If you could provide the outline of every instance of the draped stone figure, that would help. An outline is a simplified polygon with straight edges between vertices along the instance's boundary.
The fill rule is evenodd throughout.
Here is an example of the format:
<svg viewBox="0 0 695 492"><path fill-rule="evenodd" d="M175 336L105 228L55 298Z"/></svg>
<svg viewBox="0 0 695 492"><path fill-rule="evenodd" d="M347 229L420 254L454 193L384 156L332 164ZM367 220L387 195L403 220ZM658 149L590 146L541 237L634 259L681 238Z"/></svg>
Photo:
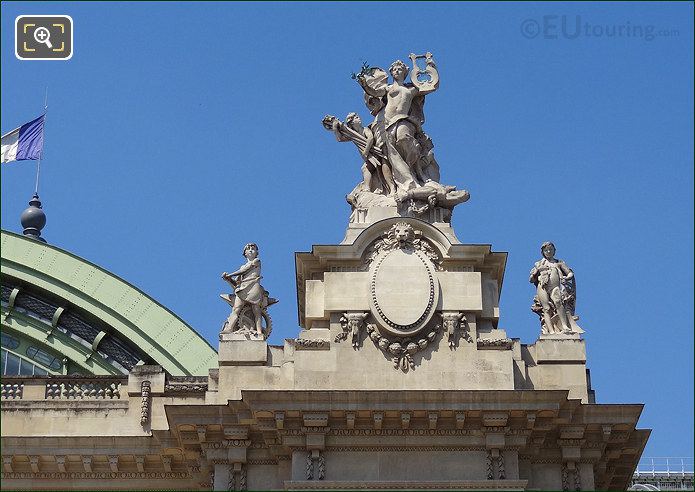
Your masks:
<svg viewBox="0 0 695 492"><path fill-rule="evenodd" d="M576 285L573 271L567 266L565 262L554 257L556 250L554 244L550 242L544 242L541 247L542 259L536 262L530 273L530 282L536 286L536 293L531 310L538 314L541 322L542 334L579 334L585 332L575 323L579 318L575 315L576 295Z"/></svg>
<svg viewBox="0 0 695 492"><path fill-rule="evenodd" d="M272 329L271 319L267 312L267 307L279 301L269 297L269 293L261 286L261 262L258 256L258 246L254 243L247 243L243 249L243 255L247 261L237 270L231 273L224 272L221 277L230 284L234 290L233 294L223 294L219 296L232 307L232 311L223 326L222 334L232 333L236 331L253 334L259 338L268 338Z"/></svg>
<svg viewBox="0 0 695 492"><path fill-rule="evenodd" d="M439 86L439 75L431 53L427 53L425 57L426 61L426 70L420 71L416 64L417 55L411 55L414 70L430 77L429 81L421 82L417 76L412 77L411 83L404 82L410 71L403 61L398 60L391 64L389 72L393 80L389 85L387 74L381 69L375 68L357 76L357 80L367 95L383 99L385 103L383 111L378 113L375 124L385 136L386 152L394 172L394 178L399 190L404 192L423 185L429 181L439 181L439 167L432 152L433 145L430 139L423 133L425 95L435 91Z"/></svg>

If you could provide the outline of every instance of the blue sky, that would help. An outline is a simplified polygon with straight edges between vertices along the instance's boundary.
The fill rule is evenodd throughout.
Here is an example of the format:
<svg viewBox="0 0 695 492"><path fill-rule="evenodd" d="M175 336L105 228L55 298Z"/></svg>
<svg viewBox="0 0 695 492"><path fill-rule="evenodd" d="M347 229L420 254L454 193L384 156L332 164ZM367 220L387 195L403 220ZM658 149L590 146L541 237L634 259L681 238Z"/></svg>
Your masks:
<svg viewBox="0 0 695 492"><path fill-rule="evenodd" d="M41 113L46 85L49 104L40 194L49 220L43 234L49 242L105 267L140 288L181 316L213 344L229 307L217 296L228 288L219 275L242 264L241 247L251 240L260 245L265 287L281 302L272 307L274 344L298 332L293 252L342 240L350 211L343 197L360 179L358 156L351 145L339 144L321 125L322 116L357 111L367 118L360 90L350 76L363 62L384 67L412 52L433 52L441 74L441 88L427 98L425 129L433 139L444 182L468 189L473 197L454 211L453 226L463 243L484 243L509 254L501 301L500 327L527 344L538 338L538 319L529 309L534 291L527 278L542 242L550 239L577 275L580 324L586 331L588 362L598 403L646 403L639 426L654 429L644 456L693 456L693 5L689 3L405 3L259 4L227 3L1 3L2 132L7 132ZM19 61L14 57L13 22L19 14L70 14L74 20L74 57L68 62ZM21 232L18 218L33 193L35 163L27 161L2 166L2 228Z"/></svg>

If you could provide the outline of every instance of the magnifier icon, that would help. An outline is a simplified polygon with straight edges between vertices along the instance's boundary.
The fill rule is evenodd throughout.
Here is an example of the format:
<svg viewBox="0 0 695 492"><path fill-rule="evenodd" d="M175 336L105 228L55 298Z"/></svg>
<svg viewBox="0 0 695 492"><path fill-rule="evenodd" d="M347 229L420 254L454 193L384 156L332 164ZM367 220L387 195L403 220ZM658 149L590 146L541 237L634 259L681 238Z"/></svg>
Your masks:
<svg viewBox="0 0 695 492"><path fill-rule="evenodd" d="M44 44L49 48L52 49L52 44L50 41L50 31L45 27L38 27L34 32L34 38L36 42Z"/></svg>

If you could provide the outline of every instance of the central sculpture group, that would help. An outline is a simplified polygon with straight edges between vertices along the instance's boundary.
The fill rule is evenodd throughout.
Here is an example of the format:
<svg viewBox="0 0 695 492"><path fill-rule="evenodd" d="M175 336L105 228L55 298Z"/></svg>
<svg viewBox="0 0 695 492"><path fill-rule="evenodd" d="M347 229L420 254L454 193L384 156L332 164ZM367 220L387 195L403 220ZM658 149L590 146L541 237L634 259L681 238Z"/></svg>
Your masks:
<svg viewBox="0 0 695 492"><path fill-rule="evenodd" d="M454 206L469 199L469 193L440 183L440 168L434 156L432 140L423 132L425 96L439 88L439 75L431 53L423 55L410 54L413 70L410 82L405 82L410 70L402 60L395 61L390 67L391 83L386 72L382 68L364 66L359 74L354 75L364 92L364 101L374 120L366 127L357 113L349 113L343 122L329 114L323 120L324 127L332 131L340 142L353 142L357 147L363 160L362 169L363 180L346 196L353 210L392 206L397 208L402 216L420 216L432 208L437 207L448 210L447 220ZM424 60L425 68L418 67L418 60Z"/></svg>
<svg viewBox="0 0 695 492"><path fill-rule="evenodd" d="M389 75L382 69L364 64L361 71L353 76L364 91L364 101L374 120L365 127L358 113L349 113L343 122L330 114L323 119L323 126L334 133L339 142L354 142L362 158L362 180L346 198L355 212L376 207L393 207L400 216L416 217L431 222L424 213L437 207L447 213L434 215L449 222L454 206L469 199L469 192L440 183L440 168L434 156L432 139L423 131L425 97L439 88L439 74L430 52L423 55L411 54L412 70L410 82L405 82L410 70L403 61L397 60L389 67ZM408 319L407 309L385 314L379 300L379 290L372 284L371 315L378 324L365 323L366 313L345 313L341 321L343 332L338 334L335 341L345 340L350 332L353 348L359 348L360 328L368 325L370 338L383 350L393 355L395 366L405 369L413 364L411 356L433 342L443 326L438 325L428 333L418 334L427 327L438 292L433 268L439 268L437 256L432 247L408 223L396 223L384 238L373 244L367 261L375 265L374 278L388 277L389 272L398 274L408 259L410 271L423 270L423 283L429 285L429 304L417 320L409 320L405 328L389 318ZM542 336L578 337L583 331L575 322L576 286L574 274L564 262L555 258L555 246L548 241L541 246L542 259L535 263L529 278L536 288L532 311L539 315ZM220 295L233 309L224 324L222 334L238 332L241 336L268 339L272 326L266 308L276 302L261 285L260 264L257 244L249 243L242 249L247 262L234 272L221 274L232 286L235 293ZM458 326L465 323L465 316L459 313L441 314L450 347L455 348L455 335ZM409 305L417 311L419 299L412 298ZM397 288L398 281L389 284L390 292ZM411 297L415 294L406 290L401 295ZM377 325L384 329L383 333L376 329ZM424 68L417 63L424 60Z"/></svg>

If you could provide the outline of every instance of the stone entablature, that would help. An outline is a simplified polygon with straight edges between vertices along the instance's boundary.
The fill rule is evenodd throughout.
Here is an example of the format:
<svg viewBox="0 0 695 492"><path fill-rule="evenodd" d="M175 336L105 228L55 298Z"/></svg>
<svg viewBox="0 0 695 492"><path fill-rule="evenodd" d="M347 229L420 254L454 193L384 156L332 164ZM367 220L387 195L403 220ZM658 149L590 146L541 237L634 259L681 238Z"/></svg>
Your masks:
<svg viewBox="0 0 695 492"><path fill-rule="evenodd" d="M436 488L513 490L621 488L627 484L650 431L635 429L642 405L595 405L587 375L585 343L578 334L545 334L532 345L522 344L500 328L498 302L506 256L485 246L460 244L431 224L412 218L390 218L374 224L348 244L314 247L311 253L296 254L301 332L278 347L242 329L221 334L217 367L206 376L171 377L159 366L136 366L127 378L54 376L4 379L2 390L3 484L18 488L68 482L83 488L109 488L111 481L126 481L128 488L172 488L224 490L346 488ZM413 299L398 281L402 271L404 283L416 278Z"/></svg>
<svg viewBox="0 0 695 492"><path fill-rule="evenodd" d="M3 401L3 484L20 488L27 478L38 487L64 480L94 488L106 487L104 479L126 480L129 487L211 488L210 474L217 490L227 490L231 480L234 490L315 488L325 481L327 487L351 487L358 482L353 473L358 468L362 482L395 486L405 480L416 488L431 488L445 480L454 488L521 490L528 488L580 489L614 488L628 482L631 463L641 451L649 432L634 430L642 405L588 405L567 398L567 391L438 390L346 391L242 391L241 399L221 404L209 404L202 380L184 381L152 371L133 375L120 386L129 390L120 400L105 399L94 394L60 401L46 399L48 380L43 383L43 392L26 393L28 399ZM141 426L141 389L143 377L152 383L151 423ZM413 459L429 463L428 467L411 467Z"/></svg>
<svg viewBox="0 0 695 492"><path fill-rule="evenodd" d="M507 254L492 252L488 245L462 245L430 224L414 218L390 218L372 225L348 244L314 247L311 253L296 254L301 332L278 347L241 329L220 335L218 366L206 376L171 377L159 366L136 366L127 377L78 377L8 378L3 381L3 484L18 488L70 482L84 488L109 488L110 480L126 481L128 488L172 488L224 490L346 488L436 488L514 490L533 489L587 490L625 487L650 432L635 429L643 405L596 405L587 377L585 342L576 334L545 334L532 345L524 345L499 328L499 296ZM416 278L412 300L399 281L402 271L404 283Z"/></svg>

